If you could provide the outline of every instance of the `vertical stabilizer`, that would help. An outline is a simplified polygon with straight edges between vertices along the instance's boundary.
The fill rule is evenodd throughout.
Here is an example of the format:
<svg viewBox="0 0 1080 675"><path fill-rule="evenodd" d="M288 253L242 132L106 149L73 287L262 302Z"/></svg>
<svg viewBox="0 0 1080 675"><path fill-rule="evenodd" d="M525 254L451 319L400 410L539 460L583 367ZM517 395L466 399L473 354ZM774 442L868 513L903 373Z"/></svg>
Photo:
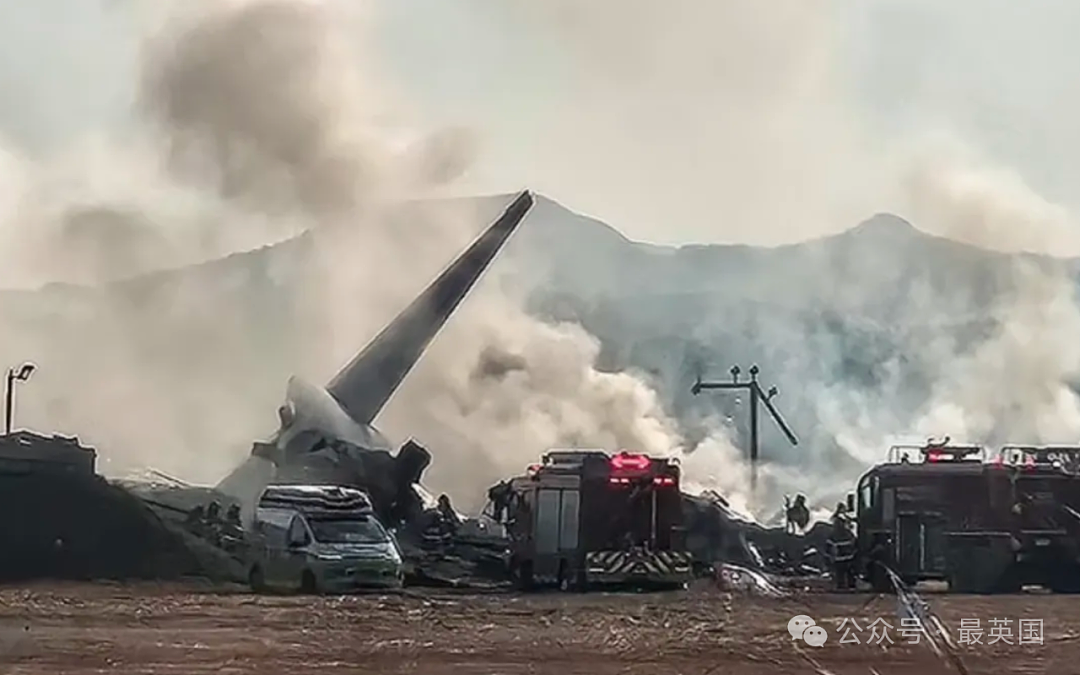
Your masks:
<svg viewBox="0 0 1080 675"><path fill-rule="evenodd" d="M492 225L346 366L327 386L327 390L356 423L370 424L420 357L428 345L489 265L533 205L533 196L527 191L522 191L500 218Z"/></svg>

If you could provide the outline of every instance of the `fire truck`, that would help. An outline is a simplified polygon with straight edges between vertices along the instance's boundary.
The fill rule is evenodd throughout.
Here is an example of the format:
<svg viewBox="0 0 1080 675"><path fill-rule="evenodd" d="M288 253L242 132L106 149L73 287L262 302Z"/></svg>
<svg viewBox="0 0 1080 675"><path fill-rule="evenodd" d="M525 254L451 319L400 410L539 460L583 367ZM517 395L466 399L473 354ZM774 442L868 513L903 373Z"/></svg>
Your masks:
<svg viewBox="0 0 1080 675"><path fill-rule="evenodd" d="M1080 502L1074 499L1079 480L1049 448L1006 447L990 462L983 447L950 445L946 442L916 447L895 446L886 463L873 467L859 481L856 494L848 497L850 508L857 499L855 573L879 591L891 590L883 565L893 570L908 583L934 579L947 581L951 591L971 593L1013 592L1028 584L1041 584L1059 593L1080 591L1077 543L1080 532Z"/></svg>
<svg viewBox="0 0 1080 675"><path fill-rule="evenodd" d="M937 444L930 442L923 446L892 446L885 462L873 467L860 478L855 495L848 495L848 511L854 513L856 526L855 576L868 582L878 592L890 591L892 586L884 567L891 569L909 584L924 580L946 580L949 574L947 536L956 526L956 517L963 518L963 510L978 500L973 498L983 486L986 450L979 446L949 445L947 441Z"/></svg>
<svg viewBox="0 0 1080 675"><path fill-rule="evenodd" d="M521 589L552 585L568 590L582 591L595 586L613 584L682 587L691 579L691 555L686 551L678 464L672 460L621 451L613 455L600 450L552 450L542 457L541 463L529 467L526 474L508 481L504 523L511 543L510 572Z"/></svg>
<svg viewBox="0 0 1080 675"><path fill-rule="evenodd" d="M1055 592L1068 593L1080 592L1080 476L1080 448L1068 446L1005 446L991 464L988 471L988 507L1002 527L996 536L982 536L982 546L997 553L992 557L980 557L981 551L972 551L970 558L979 558L980 567L989 568L988 577L998 579L997 585L1007 590L1017 589L1023 585L1041 585Z"/></svg>

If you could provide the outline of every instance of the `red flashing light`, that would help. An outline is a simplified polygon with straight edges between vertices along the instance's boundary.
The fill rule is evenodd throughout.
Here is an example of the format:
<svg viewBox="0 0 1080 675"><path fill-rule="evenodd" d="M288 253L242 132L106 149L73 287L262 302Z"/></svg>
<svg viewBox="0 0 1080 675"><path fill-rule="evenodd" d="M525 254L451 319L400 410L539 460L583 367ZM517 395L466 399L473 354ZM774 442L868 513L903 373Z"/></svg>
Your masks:
<svg viewBox="0 0 1080 675"><path fill-rule="evenodd" d="M660 476L655 478L653 482L657 485L668 486L673 486L675 483L675 479L671 477Z"/></svg>
<svg viewBox="0 0 1080 675"><path fill-rule="evenodd" d="M931 451L927 453L926 458L928 462L937 462L941 461L946 458L946 454L938 451Z"/></svg>
<svg viewBox="0 0 1080 675"><path fill-rule="evenodd" d="M630 479L628 478L611 477L609 480L609 483L614 484L618 484L627 485L630 483Z"/></svg>
<svg viewBox="0 0 1080 675"><path fill-rule="evenodd" d="M610 461L611 467L616 470L622 470L627 469L643 471L648 469L651 463L649 457L642 455L637 455L623 452L612 457Z"/></svg>

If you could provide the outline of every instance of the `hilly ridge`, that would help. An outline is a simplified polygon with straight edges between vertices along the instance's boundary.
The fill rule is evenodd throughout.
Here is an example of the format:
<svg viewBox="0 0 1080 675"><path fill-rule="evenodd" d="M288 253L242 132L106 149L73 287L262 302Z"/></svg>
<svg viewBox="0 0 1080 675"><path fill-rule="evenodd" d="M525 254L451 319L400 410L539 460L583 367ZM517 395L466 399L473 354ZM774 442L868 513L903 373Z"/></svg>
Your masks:
<svg viewBox="0 0 1080 675"><path fill-rule="evenodd" d="M802 442L792 449L766 419L761 423L764 460L796 472L795 486L829 495L886 450L873 444L896 434L911 433L950 364L994 337L1011 303L1022 302L1024 276L1032 271L1060 282L1070 296L1080 274L1080 260L995 252L930 235L895 216L881 213L841 234L777 247L708 244L668 247L631 241L609 225L569 210L539 195L536 206L495 267L526 290L529 312L546 320L578 322L601 342L600 368L611 371L632 370L651 381L689 439L702 438L720 421L742 447L747 436L745 406L734 396L691 396L688 389L696 376L726 379L729 366L760 364L763 383L780 387L778 404ZM36 291L0 291L0 304L6 320L0 332L0 355L9 360L31 358L47 365L40 376L48 387L49 371L83 377L85 387L96 381L85 360L134 359L164 386L177 368L197 379L215 377L218 394L235 399L254 397L272 415L286 379L304 359L297 336L313 328L297 318L316 234L308 233L291 240L183 269L158 272L95 288L56 284ZM79 405L76 394L52 393L37 417L67 427L64 411ZM497 195L467 200L479 224L494 216L510 197ZM233 308L227 322L200 314L200 293ZM204 355L175 354L178 339L187 345L214 344ZM115 343L117 354L101 356L82 347ZM187 427L163 432L191 435L183 442L201 443L199 434Z"/></svg>

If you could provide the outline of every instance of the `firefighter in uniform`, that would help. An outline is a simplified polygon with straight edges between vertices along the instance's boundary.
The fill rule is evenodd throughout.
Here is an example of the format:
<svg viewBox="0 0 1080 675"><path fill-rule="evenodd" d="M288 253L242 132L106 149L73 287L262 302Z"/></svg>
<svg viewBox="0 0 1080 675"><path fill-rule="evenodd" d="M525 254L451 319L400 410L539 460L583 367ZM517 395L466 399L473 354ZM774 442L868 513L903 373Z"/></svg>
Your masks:
<svg viewBox="0 0 1080 675"><path fill-rule="evenodd" d="M804 532L810 520L810 512L805 502L805 496L800 494L795 497L794 504L787 503L785 510L787 525L787 531L790 535Z"/></svg>
<svg viewBox="0 0 1080 675"><path fill-rule="evenodd" d="M213 501L209 505L206 511L204 520L205 526L204 537L216 546L221 546L223 520L221 514L221 506L217 501Z"/></svg>
<svg viewBox="0 0 1080 675"><path fill-rule="evenodd" d="M241 510L239 504L232 504L228 509L224 519L222 540L222 544L225 549L232 553L236 553L240 550L244 540L244 533L241 518Z"/></svg>
<svg viewBox="0 0 1080 675"><path fill-rule="evenodd" d="M441 518L443 530L450 535L456 534L461 523L457 514L454 510L450 502L448 495L442 494L438 497L437 504L437 510Z"/></svg>
<svg viewBox="0 0 1080 675"><path fill-rule="evenodd" d="M855 570L854 566L855 548L855 538L851 525L850 518L844 503L838 503L832 518L832 528L828 541L834 582L838 590L845 590L855 588Z"/></svg>

